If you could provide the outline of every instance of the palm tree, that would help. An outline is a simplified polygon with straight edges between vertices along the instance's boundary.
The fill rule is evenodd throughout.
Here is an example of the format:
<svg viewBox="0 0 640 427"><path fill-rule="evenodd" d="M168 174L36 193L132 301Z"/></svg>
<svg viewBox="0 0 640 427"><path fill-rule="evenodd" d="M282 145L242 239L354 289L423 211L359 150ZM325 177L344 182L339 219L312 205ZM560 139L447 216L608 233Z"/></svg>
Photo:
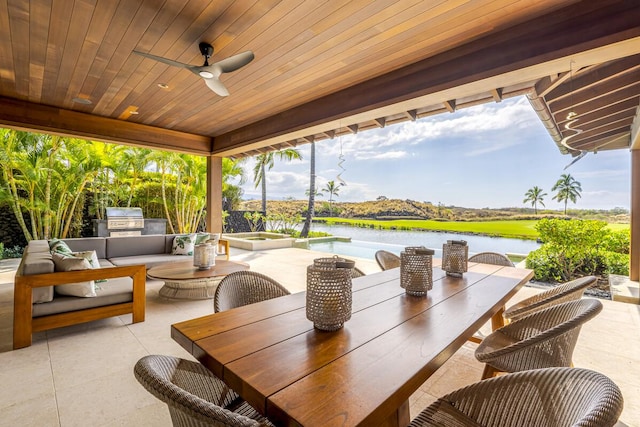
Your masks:
<svg viewBox="0 0 640 427"><path fill-rule="evenodd" d="M302 238L306 238L310 230L311 222L314 215L315 195L316 195L315 180L316 177L315 172L315 143L313 140L310 144L310 177L309 196L309 200L307 214L300 236Z"/></svg>
<svg viewBox="0 0 640 427"><path fill-rule="evenodd" d="M332 181L328 181L322 191L328 193L329 197L330 216L332 216L332 208L333 196L338 197L339 195L339 191L342 184L340 184L336 185L335 180L330 180Z"/></svg>
<svg viewBox="0 0 640 427"><path fill-rule="evenodd" d="M267 210L266 193L266 170L270 170L273 168L275 156L276 156L281 160L303 159L300 153L297 149L292 148L261 154L256 157L256 163L254 167L254 184L256 189L261 183L262 197L262 210L265 215Z"/></svg>
<svg viewBox="0 0 640 427"><path fill-rule="evenodd" d="M535 213L537 216L537 205L538 203L545 207L543 201L543 197L548 195L539 187L534 186L525 193L525 198L522 203L530 203L534 208Z"/></svg>
<svg viewBox="0 0 640 427"><path fill-rule="evenodd" d="M564 213L566 216L567 210L567 203L570 199L574 203L576 203L577 198L581 197L581 190L582 192L581 184L577 181L569 174L562 174L560 178L554 185L552 188L552 191L558 191L556 195L552 198L560 202L564 202Z"/></svg>

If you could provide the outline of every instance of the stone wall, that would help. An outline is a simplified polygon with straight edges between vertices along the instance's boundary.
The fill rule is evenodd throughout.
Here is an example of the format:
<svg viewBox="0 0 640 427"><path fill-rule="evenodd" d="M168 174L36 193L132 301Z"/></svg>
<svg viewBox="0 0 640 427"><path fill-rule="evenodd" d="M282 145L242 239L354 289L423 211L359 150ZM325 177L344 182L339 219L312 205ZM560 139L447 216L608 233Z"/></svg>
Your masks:
<svg viewBox="0 0 640 427"><path fill-rule="evenodd" d="M252 231L247 220L243 217L246 212L253 213L253 211L228 211L229 214L226 219L226 223L224 227L224 232L231 233L246 232L250 232ZM257 231L265 231L265 225L264 221L260 221L258 225Z"/></svg>
<svg viewBox="0 0 640 427"><path fill-rule="evenodd" d="M15 246L25 247L27 243L21 228L12 210L7 206L2 206L0 209L0 242L2 242L5 248L12 248Z"/></svg>

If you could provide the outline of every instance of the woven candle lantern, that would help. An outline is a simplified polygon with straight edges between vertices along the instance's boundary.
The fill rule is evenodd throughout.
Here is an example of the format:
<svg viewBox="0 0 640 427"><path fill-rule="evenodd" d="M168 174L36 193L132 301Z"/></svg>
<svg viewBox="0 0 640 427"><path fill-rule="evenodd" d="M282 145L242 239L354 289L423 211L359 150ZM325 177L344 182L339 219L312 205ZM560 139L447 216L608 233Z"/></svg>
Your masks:
<svg viewBox="0 0 640 427"><path fill-rule="evenodd" d="M463 273L467 272L468 254L468 249L467 242L463 240L448 240L447 243L443 244L443 253L442 268L446 273L447 275L457 277L462 277Z"/></svg>
<svg viewBox="0 0 640 427"><path fill-rule="evenodd" d="M432 277L432 258L434 250L425 248L423 245L419 247L406 247L402 253L401 251L400 278L401 287L405 289L407 294L415 296L426 296L428 290L432 289L433 284Z"/></svg>
<svg viewBox="0 0 640 427"><path fill-rule="evenodd" d="M355 265L354 261L347 260L336 256L331 258L319 258L315 260L313 265L308 266L307 271L306 311L307 319L313 322L316 329L327 331L334 331L342 328L345 322L350 319L352 307L352 269Z"/></svg>

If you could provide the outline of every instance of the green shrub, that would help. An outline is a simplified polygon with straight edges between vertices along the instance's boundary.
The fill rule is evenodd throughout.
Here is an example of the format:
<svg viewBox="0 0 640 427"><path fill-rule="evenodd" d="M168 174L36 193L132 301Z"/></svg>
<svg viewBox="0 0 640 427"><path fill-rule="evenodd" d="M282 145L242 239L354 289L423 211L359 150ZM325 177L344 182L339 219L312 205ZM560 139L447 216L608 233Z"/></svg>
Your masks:
<svg viewBox="0 0 640 427"><path fill-rule="evenodd" d="M23 253L24 248L20 246L17 246L17 245L12 248L6 248L1 242L0 245L0 259L21 258Z"/></svg>
<svg viewBox="0 0 640 427"><path fill-rule="evenodd" d="M530 253L526 262L527 267L535 270L534 279L542 281L561 282L587 275L628 274L629 248L628 232L614 232L607 228L607 224L602 221L584 220L542 219L536 226L543 244L541 248Z"/></svg>

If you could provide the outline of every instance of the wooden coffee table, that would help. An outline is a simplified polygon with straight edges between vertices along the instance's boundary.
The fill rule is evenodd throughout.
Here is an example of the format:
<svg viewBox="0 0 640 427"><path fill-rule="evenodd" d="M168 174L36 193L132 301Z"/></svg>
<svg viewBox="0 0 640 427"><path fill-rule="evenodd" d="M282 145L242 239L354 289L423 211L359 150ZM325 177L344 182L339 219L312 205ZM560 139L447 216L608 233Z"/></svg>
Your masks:
<svg viewBox="0 0 640 427"><path fill-rule="evenodd" d="M159 291L160 296L171 299L208 299L213 298L216 287L220 280L230 273L247 270L250 268L249 264L242 262L217 259L215 265L208 269L202 270L193 266L193 260L170 263L150 268L147 272L147 276L152 279L162 280L165 282L163 287Z"/></svg>

